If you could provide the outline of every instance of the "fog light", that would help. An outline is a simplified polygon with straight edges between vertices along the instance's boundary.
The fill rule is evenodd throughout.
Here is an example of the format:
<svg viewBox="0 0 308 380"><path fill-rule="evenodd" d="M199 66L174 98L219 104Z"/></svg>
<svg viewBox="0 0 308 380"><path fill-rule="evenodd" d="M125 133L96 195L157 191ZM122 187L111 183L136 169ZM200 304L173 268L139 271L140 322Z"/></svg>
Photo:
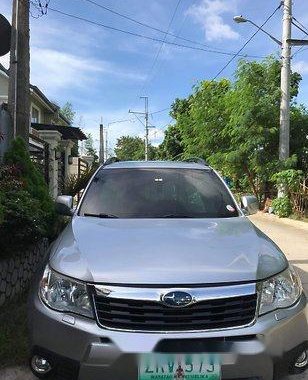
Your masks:
<svg viewBox="0 0 308 380"><path fill-rule="evenodd" d="M36 355L34 355L31 360L31 366L34 372L38 374L46 374L52 370L51 364L48 361L48 360L40 356Z"/></svg>
<svg viewBox="0 0 308 380"><path fill-rule="evenodd" d="M295 363L295 368L303 368L307 366L308 362L308 355L306 349L297 359Z"/></svg>

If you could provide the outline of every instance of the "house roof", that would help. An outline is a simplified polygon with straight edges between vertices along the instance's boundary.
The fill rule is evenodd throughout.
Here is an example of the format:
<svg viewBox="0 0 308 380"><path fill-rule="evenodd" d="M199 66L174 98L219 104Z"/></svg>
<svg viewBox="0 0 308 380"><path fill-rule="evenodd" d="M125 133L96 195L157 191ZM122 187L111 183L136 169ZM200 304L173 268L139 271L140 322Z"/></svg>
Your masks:
<svg viewBox="0 0 308 380"><path fill-rule="evenodd" d="M69 120L61 113L60 108L60 107L49 100L46 96L37 86L33 85L30 84L30 88L53 112L59 112L59 116L63 121L69 125L71 124ZM0 63L0 71L9 76L9 70L7 69Z"/></svg>
<svg viewBox="0 0 308 380"><path fill-rule="evenodd" d="M63 141L64 140L86 140L87 138L80 128L74 127L63 126L46 124L34 123L30 124L35 130L40 131L55 131L55 130L62 134Z"/></svg>
<svg viewBox="0 0 308 380"><path fill-rule="evenodd" d="M54 112L59 112L59 116L63 121L69 125L71 124L69 120L61 113L60 108L59 106L49 100L45 95L37 86L33 85L30 84L30 89L45 103L46 103L49 108Z"/></svg>

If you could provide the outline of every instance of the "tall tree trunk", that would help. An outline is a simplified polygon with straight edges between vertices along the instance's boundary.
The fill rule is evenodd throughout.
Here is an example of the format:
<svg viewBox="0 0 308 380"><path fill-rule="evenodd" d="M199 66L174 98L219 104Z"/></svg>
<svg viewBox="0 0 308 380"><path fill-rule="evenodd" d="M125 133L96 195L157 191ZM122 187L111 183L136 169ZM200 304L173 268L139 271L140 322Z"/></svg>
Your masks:
<svg viewBox="0 0 308 380"><path fill-rule="evenodd" d="M248 166L246 165L244 165L244 170L246 173L250 184L254 194L257 198L258 200L259 198L258 193L255 185L253 176L248 168Z"/></svg>

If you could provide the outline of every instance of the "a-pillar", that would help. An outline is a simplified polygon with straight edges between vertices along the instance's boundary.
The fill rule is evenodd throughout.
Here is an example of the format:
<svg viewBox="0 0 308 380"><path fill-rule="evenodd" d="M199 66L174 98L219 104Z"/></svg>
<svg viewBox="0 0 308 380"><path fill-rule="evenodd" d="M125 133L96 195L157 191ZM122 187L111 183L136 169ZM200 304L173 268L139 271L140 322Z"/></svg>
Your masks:
<svg viewBox="0 0 308 380"><path fill-rule="evenodd" d="M62 138L62 134L55 130L43 130L39 132L39 137L49 144L49 183L50 193L53 198L56 198L58 194L58 164L56 155L56 151Z"/></svg>

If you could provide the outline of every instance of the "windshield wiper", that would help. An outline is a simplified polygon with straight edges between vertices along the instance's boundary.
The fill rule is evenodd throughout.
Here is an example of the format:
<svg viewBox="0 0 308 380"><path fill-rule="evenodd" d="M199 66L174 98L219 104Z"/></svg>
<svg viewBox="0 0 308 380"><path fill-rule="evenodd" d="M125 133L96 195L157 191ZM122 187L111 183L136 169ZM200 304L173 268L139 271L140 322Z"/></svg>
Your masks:
<svg viewBox="0 0 308 380"><path fill-rule="evenodd" d="M99 214L85 213L82 215L91 217L104 218L106 219L111 218L119 218L119 217L115 215L102 213Z"/></svg>
<svg viewBox="0 0 308 380"><path fill-rule="evenodd" d="M163 218L191 218L193 217L185 214L167 214L160 217Z"/></svg>

